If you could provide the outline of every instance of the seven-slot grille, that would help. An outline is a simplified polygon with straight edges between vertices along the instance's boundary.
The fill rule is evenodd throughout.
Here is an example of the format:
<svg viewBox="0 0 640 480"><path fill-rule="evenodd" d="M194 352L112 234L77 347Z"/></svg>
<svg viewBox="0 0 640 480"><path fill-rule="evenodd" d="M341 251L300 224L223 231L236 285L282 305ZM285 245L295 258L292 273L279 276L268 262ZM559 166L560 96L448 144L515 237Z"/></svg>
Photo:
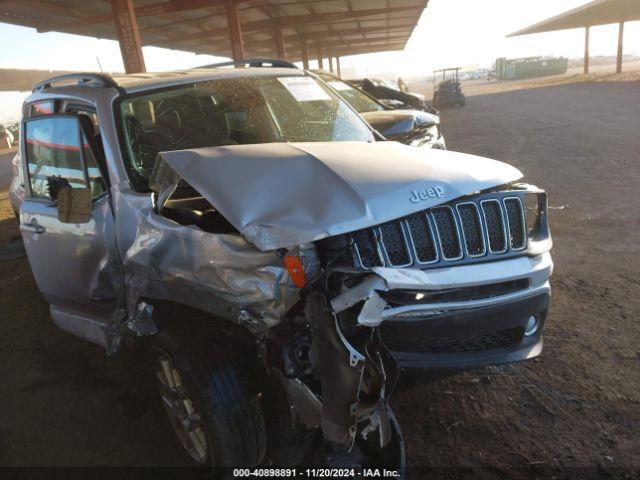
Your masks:
<svg viewBox="0 0 640 480"><path fill-rule="evenodd" d="M489 254L501 254L526 248L527 239L523 205L519 197L486 198L478 201L471 200L432 208L379 226L358 231L349 235L359 264L365 268L380 266L398 267L419 266L485 256Z"/></svg>

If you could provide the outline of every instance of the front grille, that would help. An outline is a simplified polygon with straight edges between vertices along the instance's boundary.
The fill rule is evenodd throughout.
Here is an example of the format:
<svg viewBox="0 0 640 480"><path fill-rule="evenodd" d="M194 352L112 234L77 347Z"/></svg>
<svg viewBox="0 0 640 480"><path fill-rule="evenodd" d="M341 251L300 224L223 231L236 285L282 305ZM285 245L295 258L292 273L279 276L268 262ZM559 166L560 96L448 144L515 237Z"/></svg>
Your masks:
<svg viewBox="0 0 640 480"><path fill-rule="evenodd" d="M377 266L382 266L383 263L381 258L377 240L373 229L366 229L355 232L351 235L355 249L356 256L361 266L365 268L369 268Z"/></svg>
<svg viewBox="0 0 640 480"><path fill-rule="evenodd" d="M427 215L423 213L418 213L406 218L406 222L416 258L419 263L430 263L438 260L438 256L435 239L432 232Z"/></svg>
<svg viewBox="0 0 640 480"><path fill-rule="evenodd" d="M520 343L522 336L522 328L512 328L500 331L474 335L455 336L432 338L413 338L393 339L383 338L387 347L391 350L407 352L439 354L451 354L474 353L495 350L502 350L512 348Z"/></svg>
<svg viewBox="0 0 640 480"><path fill-rule="evenodd" d="M386 259L389 265L399 267L407 266L412 263L410 253L404 231L400 222L390 222L380 226L381 240L387 257Z"/></svg>
<svg viewBox="0 0 640 480"><path fill-rule="evenodd" d="M479 211L475 203L469 203L457 204L457 210L460 217L466 252L470 256L482 256L485 252L485 245L480 216Z"/></svg>
<svg viewBox="0 0 640 480"><path fill-rule="evenodd" d="M504 223L504 215L503 215L500 203L497 199L491 199L480 202L487 230L490 250L491 252L498 253L506 251L506 231Z"/></svg>
<svg viewBox="0 0 640 480"><path fill-rule="evenodd" d="M462 258L462 253L459 235L458 233L457 224L453 210L448 206L434 208L430 211L433 216L442 253L444 258L450 260Z"/></svg>
<svg viewBox="0 0 640 480"><path fill-rule="evenodd" d="M510 247L513 249L523 249L526 245L526 235L524 217L522 204L519 198L513 197L504 199L504 204L506 209L508 221L509 237Z"/></svg>
<svg viewBox="0 0 640 480"><path fill-rule="evenodd" d="M488 255L507 254L526 248L527 240L522 201L511 192L505 194L487 194L446 205L440 206L371 228L348 234L353 247L358 266L369 269L376 266L401 267L432 265L469 259L479 259Z"/></svg>

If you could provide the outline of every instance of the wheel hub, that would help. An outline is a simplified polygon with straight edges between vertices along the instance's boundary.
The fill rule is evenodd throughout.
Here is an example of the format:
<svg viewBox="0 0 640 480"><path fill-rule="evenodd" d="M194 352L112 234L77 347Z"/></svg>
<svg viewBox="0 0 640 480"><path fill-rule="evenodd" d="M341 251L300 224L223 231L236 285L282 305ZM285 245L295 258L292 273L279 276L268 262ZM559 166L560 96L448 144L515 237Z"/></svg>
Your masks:
<svg viewBox="0 0 640 480"><path fill-rule="evenodd" d="M194 403L170 357L166 355L159 355L156 360L156 372L157 380L163 405L173 428L182 446L193 459L199 463L204 464L208 461L209 454L208 441L202 425L202 419Z"/></svg>

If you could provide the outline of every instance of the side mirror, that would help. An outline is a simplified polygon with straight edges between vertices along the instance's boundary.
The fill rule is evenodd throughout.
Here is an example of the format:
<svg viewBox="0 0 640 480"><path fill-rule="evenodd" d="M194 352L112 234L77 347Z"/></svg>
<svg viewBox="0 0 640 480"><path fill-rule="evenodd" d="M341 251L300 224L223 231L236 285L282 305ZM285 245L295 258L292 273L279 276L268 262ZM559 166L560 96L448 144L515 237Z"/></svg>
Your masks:
<svg viewBox="0 0 640 480"><path fill-rule="evenodd" d="M92 198L91 190L88 188L74 188L66 187L59 190L57 197L58 220L62 223L82 224L87 223L91 220Z"/></svg>

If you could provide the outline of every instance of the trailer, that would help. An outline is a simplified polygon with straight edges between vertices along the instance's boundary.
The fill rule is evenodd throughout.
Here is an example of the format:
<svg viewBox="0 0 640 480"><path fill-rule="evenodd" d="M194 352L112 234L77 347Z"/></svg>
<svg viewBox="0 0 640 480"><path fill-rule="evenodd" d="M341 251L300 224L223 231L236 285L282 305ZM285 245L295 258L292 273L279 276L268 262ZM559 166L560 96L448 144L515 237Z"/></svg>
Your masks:
<svg viewBox="0 0 640 480"><path fill-rule="evenodd" d="M495 75L498 80L510 80L557 75L563 74L567 72L568 64L568 59L563 57L558 58L552 57L531 57L512 59L503 58L496 59L495 65Z"/></svg>

